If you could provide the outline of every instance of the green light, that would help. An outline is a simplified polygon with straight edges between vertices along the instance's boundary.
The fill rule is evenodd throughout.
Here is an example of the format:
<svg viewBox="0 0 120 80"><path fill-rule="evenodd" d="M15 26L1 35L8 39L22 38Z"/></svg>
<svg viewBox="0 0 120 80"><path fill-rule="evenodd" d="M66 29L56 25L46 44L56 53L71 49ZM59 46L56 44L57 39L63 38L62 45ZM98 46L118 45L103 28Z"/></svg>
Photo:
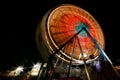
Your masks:
<svg viewBox="0 0 120 80"><path fill-rule="evenodd" d="M85 23L79 22L75 25L77 26L75 27L77 32L79 32L83 27L87 29L89 32L89 28L88 27ZM84 37L88 35L86 33L83 29L79 34L82 36L84 36Z"/></svg>

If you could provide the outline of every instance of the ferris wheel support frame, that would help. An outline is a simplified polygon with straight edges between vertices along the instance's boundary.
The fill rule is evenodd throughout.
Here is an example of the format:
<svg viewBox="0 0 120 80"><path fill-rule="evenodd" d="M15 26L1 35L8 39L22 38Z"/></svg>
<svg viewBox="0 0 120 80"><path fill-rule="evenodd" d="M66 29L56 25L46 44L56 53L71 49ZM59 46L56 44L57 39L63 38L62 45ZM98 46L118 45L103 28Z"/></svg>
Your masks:
<svg viewBox="0 0 120 80"><path fill-rule="evenodd" d="M55 78L56 78L56 74L52 61L54 57L57 53L58 52L67 44L70 42L72 41L70 40L73 40L82 30L86 30L85 31L91 40L94 44L96 48L100 51L100 53L105 60L109 62L111 66L119 78L120 78L120 75L114 67L111 60L109 58L106 54L101 48L97 42L91 35L85 27L84 27L80 30L75 34L74 34L72 38L71 38L64 44L52 54L50 55L48 60L47 69L45 77L46 80L48 73L48 72L50 68L51 67L53 71L54 77ZM90 80L90 77L88 77L88 80ZM86 63L84 60L85 64L86 64ZM88 72L87 70L86 72Z"/></svg>

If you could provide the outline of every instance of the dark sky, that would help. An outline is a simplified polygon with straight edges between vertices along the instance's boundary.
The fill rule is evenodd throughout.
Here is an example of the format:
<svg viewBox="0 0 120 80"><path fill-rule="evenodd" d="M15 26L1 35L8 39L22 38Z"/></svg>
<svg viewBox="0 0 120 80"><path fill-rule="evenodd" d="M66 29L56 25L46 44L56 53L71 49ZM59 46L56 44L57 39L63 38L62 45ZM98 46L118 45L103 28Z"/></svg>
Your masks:
<svg viewBox="0 0 120 80"><path fill-rule="evenodd" d="M119 9L120 5L117 4L120 2L109 1L108 3L106 0L106 2L99 0L100 1L96 0L40 0L38 1L30 1L26 2L22 1L10 2L12 1L7 2L7 1L2 3L4 4L1 8L1 32L1 48L0 55L1 53L0 60L0 66L14 66L27 63L30 62L35 62L39 60L42 61L42 57L41 59L40 54L38 51L35 40L36 30L38 24L46 12L50 9L58 5L68 3L76 5L86 10L97 20L101 27L104 33L105 39L106 44L105 49L106 54L108 55L110 59L114 62L118 59L120 59L119 52L119 47L120 43L119 34L120 34L119 27L120 22L119 21L120 17L119 13L120 13Z"/></svg>

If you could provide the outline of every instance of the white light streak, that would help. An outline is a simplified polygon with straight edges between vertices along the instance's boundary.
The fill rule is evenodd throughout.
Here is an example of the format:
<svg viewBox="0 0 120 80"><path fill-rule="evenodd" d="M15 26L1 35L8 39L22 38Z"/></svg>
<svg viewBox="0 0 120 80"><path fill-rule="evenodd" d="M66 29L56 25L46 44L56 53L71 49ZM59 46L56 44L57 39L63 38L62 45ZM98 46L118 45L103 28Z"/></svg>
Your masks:
<svg viewBox="0 0 120 80"><path fill-rule="evenodd" d="M38 74L42 63L39 63L39 62L35 64L32 69L30 75L33 76L37 76Z"/></svg>

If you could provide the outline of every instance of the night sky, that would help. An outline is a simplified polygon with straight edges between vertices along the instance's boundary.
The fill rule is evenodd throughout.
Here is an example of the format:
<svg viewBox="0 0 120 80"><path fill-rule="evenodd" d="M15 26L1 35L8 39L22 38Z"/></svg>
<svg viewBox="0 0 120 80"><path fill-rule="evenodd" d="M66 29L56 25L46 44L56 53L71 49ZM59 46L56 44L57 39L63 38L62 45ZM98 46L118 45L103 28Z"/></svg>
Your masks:
<svg viewBox="0 0 120 80"><path fill-rule="evenodd" d="M90 13L97 21L100 25L104 33L105 41L105 51L106 53L112 61L113 62L114 62L120 58L119 54L120 54L119 50L120 40L119 38L120 34L119 26L120 22L119 23L120 16L119 12L120 13L119 9L120 5L116 5L120 2L109 1L108 3L106 0L106 2L99 0L100 1L96 0L41 0L37 1L30 1L26 2L22 1L10 2L12 1L7 2L7 1L2 3L4 4L1 8L1 28L1 40L0 44L1 48L0 54L0 68L8 66L17 66L23 64L30 64L35 62L39 60L40 61L42 62L43 61L37 48L35 38L36 33L36 29L38 24L41 20L45 13L50 9L57 6L57 5L64 4L68 3L76 5L84 9Z"/></svg>

